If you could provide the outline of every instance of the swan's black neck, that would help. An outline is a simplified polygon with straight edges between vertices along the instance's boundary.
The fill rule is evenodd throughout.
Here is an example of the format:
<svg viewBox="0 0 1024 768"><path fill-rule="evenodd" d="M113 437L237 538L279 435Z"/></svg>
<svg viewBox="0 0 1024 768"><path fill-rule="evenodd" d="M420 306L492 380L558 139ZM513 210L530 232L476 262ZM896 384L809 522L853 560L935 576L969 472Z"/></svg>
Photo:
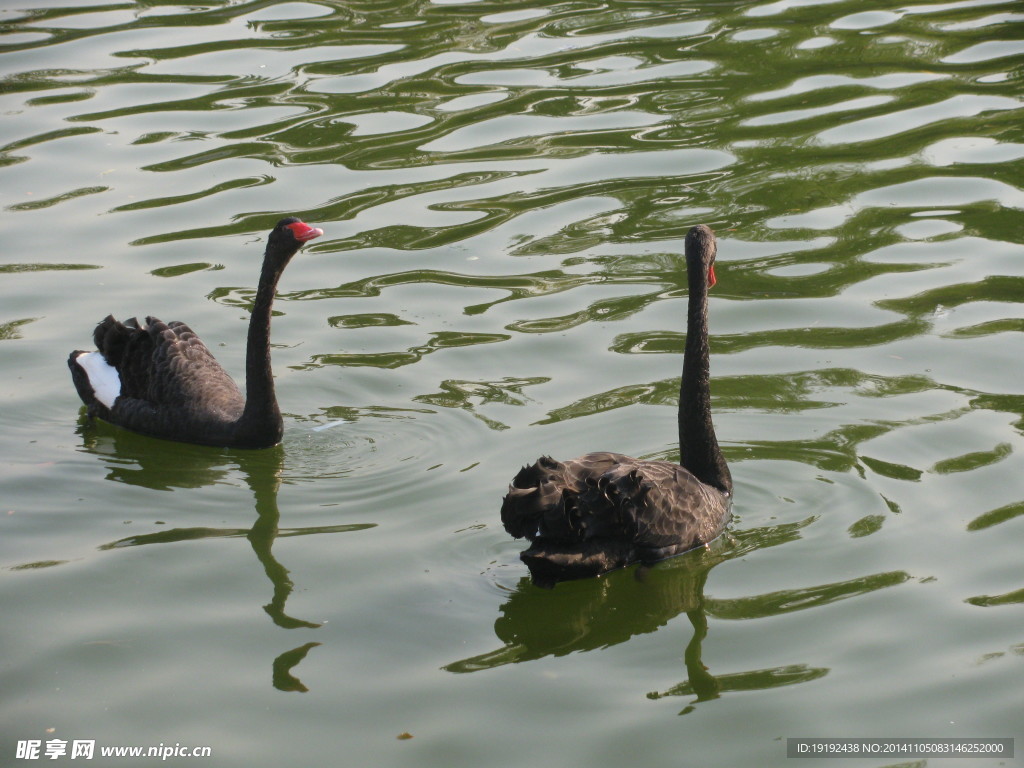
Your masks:
<svg viewBox="0 0 1024 768"><path fill-rule="evenodd" d="M730 494L733 487L731 474L718 445L711 416L709 347L708 338L708 274L715 256L715 238L710 228L702 225L691 229L686 238L686 250L689 290L686 344L680 391L678 418L680 449L680 464L704 483Z"/></svg>
<svg viewBox="0 0 1024 768"><path fill-rule="evenodd" d="M263 447L279 443L283 433L283 423L276 397L271 363L270 344L270 328L272 307L277 285L286 265L297 250L297 246L289 252L284 252L272 242L267 249L251 314L248 332L246 360L246 405L236 427L237 436L254 447Z"/></svg>

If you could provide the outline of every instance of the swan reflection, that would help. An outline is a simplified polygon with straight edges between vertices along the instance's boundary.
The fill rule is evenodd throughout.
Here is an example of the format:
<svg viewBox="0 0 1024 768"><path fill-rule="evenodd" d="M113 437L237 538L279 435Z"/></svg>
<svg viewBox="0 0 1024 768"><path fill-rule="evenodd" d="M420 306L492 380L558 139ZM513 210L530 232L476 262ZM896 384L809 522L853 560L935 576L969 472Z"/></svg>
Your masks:
<svg viewBox="0 0 1024 768"><path fill-rule="evenodd" d="M598 578L563 582L553 589L538 588L527 576L521 579L502 606L493 631L502 645L494 650L447 664L443 669L453 673L479 672L506 665L599 650L628 641L636 636L660 631L681 614L686 616L692 631L682 654L683 679L645 694L650 701L682 696L692 699L678 714L689 714L697 704L736 692L762 690L810 682L828 674L828 668L806 663L733 671L711 671L703 662L703 646L713 635L707 620L756 620L794 611L812 609L907 582L912 577L903 571L877 573L843 581L725 599L708 596L705 590L709 573L718 563L740 557L754 550L778 545L798 538L800 530L814 519L740 531L704 550L694 551L655 565L616 571Z"/></svg>
<svg viewBox="0 0 1024 768"><path fill-rule="evenodd" d="M278 498L283 468L284 449L279 445L262 451L227 451L152 439L116 429L83 424L79 429L86 451L104 456L108 469L107 479L157 490L190 489L216 484L232 484L239 473L253 494L256 517L250 528L193 526L181 527L124 537L100 546L100 550L207 539L246 538L272 586L272 599L262 608L276 625L285 629L316 629L321 624L292 616L286 612L286 603L295 588L289 570L272 552L277 538L318 534L355 532L375 527L373 523L281 528ZM278 690L304 692L308 689L290 672L317 643L312 642L282 653L273 663L273 684Z"/></svg>

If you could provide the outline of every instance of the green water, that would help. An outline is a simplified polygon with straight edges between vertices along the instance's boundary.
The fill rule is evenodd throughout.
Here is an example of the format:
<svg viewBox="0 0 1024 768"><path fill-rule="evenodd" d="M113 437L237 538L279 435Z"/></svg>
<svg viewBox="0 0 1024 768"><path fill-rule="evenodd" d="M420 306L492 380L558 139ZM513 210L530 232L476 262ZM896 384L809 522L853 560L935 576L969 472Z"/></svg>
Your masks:
<svg viewBox="0 0 1024 768"><path fill-rule="evenodd" d="M102 758L100 746L210 746L212 757L166 762L218 766L785 766L787 737L1013 737L1024 751L1021 538L1024 534L1024 128L1024 9L1019 2L632 2L124 2L13 0L0 11L0 475L0 765L38 765L17 755L19 741L95 741L94 765L151 765L155 759ZM736 523L710 550L545 591L533 586L498 518L501 496L518 468L543 453L565 458L596 449L676 459L675 404L684 338L683 236L700 221L719 233L718 283L710 301L715 426L736 482ZM285 213L325 228L283 276L274 322L274 371L286 429L282 446L262 452L221 451L152 440L86 421L64 363L106 313L187 320L236 376L266 231ZM936 759L853 758L842 766L941 765ZM1020 756L978 762L1021 766Z"/></svg>

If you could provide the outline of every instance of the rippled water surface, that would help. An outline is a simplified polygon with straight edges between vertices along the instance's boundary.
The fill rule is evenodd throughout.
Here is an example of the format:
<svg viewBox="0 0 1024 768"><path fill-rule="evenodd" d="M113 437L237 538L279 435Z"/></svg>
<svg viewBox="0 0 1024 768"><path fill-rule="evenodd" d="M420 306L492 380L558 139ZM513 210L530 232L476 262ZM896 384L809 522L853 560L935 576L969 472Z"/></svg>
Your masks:
<svg viewBox="0 0 1024 768"><path fill-rule="evenodd" d="M212 758L168 761L223 766L786 766L786 737L1015 737L1024 751L1020 685L1024 669L1024 226L1024 7L1012 0L911 3L793 0L685 4L636 0L361 2L13 0L0 9L0 426L0 592L4 607L0 669L0 763L17 765L17 742L83 739L106 745L210 745ZM675 404L685 333L684 232L703 221L719 233L718 283L711 297L713 400L717 430L736 482L736 523L710 550L545 591L532 585L497 515L514 471L543 452L564 458L597 449L676 459ZM245 331L266 232L284 214L296 214L326 230L288 269L274 309L274 363L286 434L279 448L247 454L166 443L86 422L64 363L106 313L188 320L232 373L242 376ZM934 764L872 757L843 765Z"/></svg>

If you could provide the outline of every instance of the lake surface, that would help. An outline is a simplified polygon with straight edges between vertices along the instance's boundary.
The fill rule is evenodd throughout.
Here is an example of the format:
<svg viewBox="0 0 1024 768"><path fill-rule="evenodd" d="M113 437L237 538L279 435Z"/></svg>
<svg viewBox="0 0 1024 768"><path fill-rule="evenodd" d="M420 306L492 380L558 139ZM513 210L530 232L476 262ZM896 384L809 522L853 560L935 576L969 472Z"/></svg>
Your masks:
<svg viewBox="0 0 1024 768"><path fill-rule="evenodd" d="M18 742L94 741L94 765L129 765L100 746L210 746L211 757L166 762L218 766L785 766L787 737L1016 737L1016 755L982 765L1023 765L1024 541L1024 9L1019 2L591 2L361 2L12 0L0 12L0 457L0 638L0 764L19 765ZM518 468L544 454L566 458L597 449L670 460L678 457L674 410L685 335L684 234L698 222L718 231L719 256L710 316L714 420L736 483L736 522L710 549L545 590L533 585L498 517L501 498ZM278 448L257 452L213 450L145 438L86 420L65 365L105 314L187 320L234 375L242 376L246 325L267 231L289 213L325 229L284 274L275 310L273 358L286 435ZM947 761L874 757L839 761L844 766L940 765Z"/></svg>

